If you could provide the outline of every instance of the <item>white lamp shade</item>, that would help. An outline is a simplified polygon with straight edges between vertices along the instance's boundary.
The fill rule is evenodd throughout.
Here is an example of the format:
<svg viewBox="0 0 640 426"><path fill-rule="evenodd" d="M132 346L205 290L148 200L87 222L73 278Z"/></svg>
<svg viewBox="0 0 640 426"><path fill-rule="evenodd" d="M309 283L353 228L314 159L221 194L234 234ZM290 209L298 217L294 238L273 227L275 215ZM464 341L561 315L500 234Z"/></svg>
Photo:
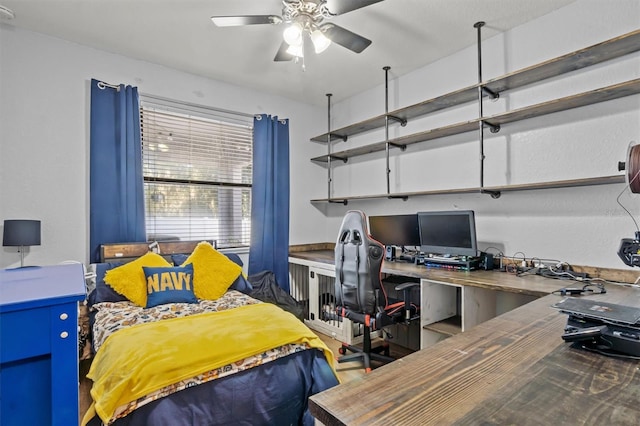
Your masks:
<svg viewBox="0 0 640 426"><path fill-rule="evenodd" d="M299 23L295 22L288 27L284 30L283 35L284 41L291 46L300 46L302 43L302 27Z"/></svg>
<svg viewBox="0 0 640 426"><path fill-rule="evenodd" d="M300 58L304 57L304 53L302 44L298 45L290 45L286 52L292 55Z"/></svg>
<svg viewBox="0 0 640 426"><path fill-rule="evenodd" d="M315 50L317 54L321 53L329 47L332 41L326 37L320 30L317 29L310 33L310 37L314 46Z"/></svg>

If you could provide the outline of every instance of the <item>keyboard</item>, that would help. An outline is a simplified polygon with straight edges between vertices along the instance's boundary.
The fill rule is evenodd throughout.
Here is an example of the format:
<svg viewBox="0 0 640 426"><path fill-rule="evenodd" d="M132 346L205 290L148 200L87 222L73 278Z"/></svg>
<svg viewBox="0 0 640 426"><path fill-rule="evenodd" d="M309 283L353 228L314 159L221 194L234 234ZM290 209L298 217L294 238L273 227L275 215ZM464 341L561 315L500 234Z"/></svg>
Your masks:
<svg viewBox="0 0 640 426"><path fill-rule="evenodd" d="M459 263L461 258L457 257L445 256L431 256L429 257L425 257L425 262L432 261L436 262L453 263Z"/></svg>

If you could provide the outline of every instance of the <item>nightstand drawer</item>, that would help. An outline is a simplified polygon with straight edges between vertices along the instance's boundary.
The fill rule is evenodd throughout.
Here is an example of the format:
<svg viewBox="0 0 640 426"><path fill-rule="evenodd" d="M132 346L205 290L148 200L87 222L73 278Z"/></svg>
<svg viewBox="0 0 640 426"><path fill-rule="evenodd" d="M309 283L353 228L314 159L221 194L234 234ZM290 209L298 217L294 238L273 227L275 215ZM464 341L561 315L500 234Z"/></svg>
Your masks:
<svg viewBox="0 0 640 426"><path fill-rule="evenodd" d="M4 363L33 357L50 353L51 347L51 307L44 307L42 308L30 309L5 313L0 316L0 333L2 336L2 344L0 348L0 363Z"/></svg>

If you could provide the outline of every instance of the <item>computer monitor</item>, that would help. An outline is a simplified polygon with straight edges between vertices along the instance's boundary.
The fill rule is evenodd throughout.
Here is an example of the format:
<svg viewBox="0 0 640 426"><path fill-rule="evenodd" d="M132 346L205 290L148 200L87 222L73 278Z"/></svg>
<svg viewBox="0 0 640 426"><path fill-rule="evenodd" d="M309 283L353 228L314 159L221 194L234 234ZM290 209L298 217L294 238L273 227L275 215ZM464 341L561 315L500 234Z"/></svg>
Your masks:
<svg viewBox="0 0 640 426"><path fill-rule="evenodd" d="M474 211L469 210L463 211L446 211L418 212L418 217L421 251L426 254L448 255L455 256L478 256Z"/></svg>
<svg viewBox="0 0 640 426"><path fill-rule="evenodd" d="M417 214L408 214L404 215L369 216L369 231L372 237L386 246L420 246L420 239Z"/></svg>

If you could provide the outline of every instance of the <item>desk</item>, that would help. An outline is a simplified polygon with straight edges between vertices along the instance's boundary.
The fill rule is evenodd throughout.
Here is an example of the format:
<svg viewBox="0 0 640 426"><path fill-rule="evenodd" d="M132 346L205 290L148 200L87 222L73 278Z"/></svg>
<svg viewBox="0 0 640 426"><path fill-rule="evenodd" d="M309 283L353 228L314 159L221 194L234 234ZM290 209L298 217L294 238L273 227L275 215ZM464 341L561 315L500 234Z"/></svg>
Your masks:
<svg viewBox="0 0 640 426"><path fill-rule="evenodd" d="M53 266L20 268L0 271L0 413L2 425L39 425L66 426L78 423L78 302L85 297L83 268L81 264L66 264Z"/></svg>
<svg viewBox="0 0 640 426"><path fill-rule="evenodd" d="M386 274L425 279L459 285L465 285L515 293L525 294L539 297L547 295L562 286L562 282L538 276L528 276L525 280L512 274L493 271L452 271L444 269L430 268L410 263L384 260L381 271ZM291 252L289 256L290 262L299 262L303 264L310 264L334 270L334 250L310 250Z"/></svg>
<svg viewBox="0 0 640 426"><path fill-rule="evenodd" d="M438 342L450 336L470 329L479 324L514 308L551 293L564 285L564 282L533 275L525 278L504 272L480 270L476 271L455 271L384 260L382 267L382 274L421 281L419 300L421 308L420 323L414 339L412 328L408 346L414 349L422 349ZM322 321L323 303L320 296L324 294L333 293L333 278L335 274L333 250L319 250L295 251L290 253L289 260L290 264L304 265L309 271L300 274L304 289L300 295L295 294L299 287L295 274L291 274L293 295L297 300L308 300L311 316L307 322L310 327L348 343L359 343L352 335L350 324L343 322Z"/></svg>
<svg viewBox="0 0 640 426"><path fill-rule="evenodd" d="M499 425L506 424L529 425L585 424L637 425L639 417L640 373L638 361L616 359L572 348L560 338L568 317L550 306L562 297L547 294L562 286L563 282L535 276L516 278L503 273L484 271L466 273L429 270L423 272L427 278L447 283L543 295L547 295L496 317L483 322L468 330L377 369L363 377L340 385L311 397L309 403L311 414L326 426L343 425ZM640 307L640 289L609 285L606 294L587 296L591 299ZM411 265L388 265L383 271L409 271Z"/></svg>

